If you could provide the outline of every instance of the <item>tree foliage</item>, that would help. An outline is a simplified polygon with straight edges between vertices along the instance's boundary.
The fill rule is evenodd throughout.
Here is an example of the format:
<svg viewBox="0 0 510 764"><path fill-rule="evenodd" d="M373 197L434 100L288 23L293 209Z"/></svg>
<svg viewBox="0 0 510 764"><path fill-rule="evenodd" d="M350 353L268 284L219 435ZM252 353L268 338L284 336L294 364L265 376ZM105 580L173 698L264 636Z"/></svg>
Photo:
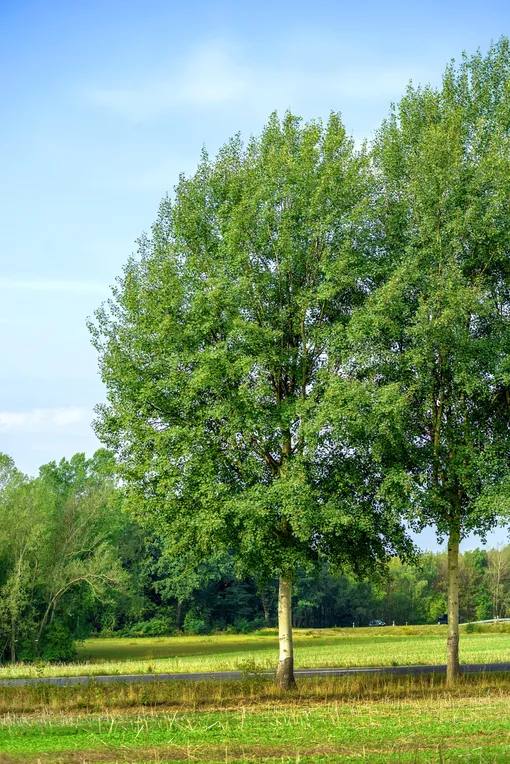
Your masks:
<svg viewBox="0 0 510 764"><path fill-rule="evenodd" d="M280 602L288 620L291 577L298 566L315 565L322 555L362 572L406 543L396 514L382 509L357 478L359 467L345 442L306 437L324 386L322 376L333 343L338 347L353 310L362 303L377 263L370 248L371 232L365 224L373 181L364 152L356 152L336 113L324 127L320 122L305 124L289 113L281 122L274 114L260 136L243 145L239 136L225 145L213 161L205 153L196 174L188 179L181 177L173 202L164 200L150 240L141 240L141 259L131 259L113 300L97 314L97 324L91 327L110 403L98 409L97 433L117 454L131 507L166 525L176 548L204 556L216 545L235 549L237 564L265 579L279 574L285 597Z"/></svg>
<svg viewBox="0 0 510 764"><path fill-rule="evenodd" d="M307 444L305 424L312 414L309 402L334 334L337 338L364 296L361 275L370 273L370 254L362 224L371 185L365 156L356 154L336 114L324 128L319 122L304 126L289 113L281 123L274 115L260 136L244 146L238 137L223 147L215 161L204 155L195 176L179 181L174 202L163 201L151 240L141 239L141 259L131 259L113 299L98 315L92 330L110 403L98 410L97 433L115 450L134 511L166 523L178 546L204 554L219 542L228 548L234 541L245 569L271 575L316 560L321 551L361 568L374 558L382 557L400 538L398 523L388 521L394 539L382 536L387 521L359 490L354 500L348 455L338 451L331 480L332 458Z"/></svg>
<svg viewBox="0 0 510 764"><path fill-rule="evenodd" d="M510 133L510 59L508 41L502 40L484 56L465 58L459 67L447 67L441 90L411 86L379 131L372 154L379 187L379 208L373 223L390 267L388 276L358 313L350 328L360 405L366 406L365 428L373 442L384 478L381 489L384 499L407 515L415 526L435 525L439 537L449 537L451 577L450 606L458 607L455 566L460 540L473 531L483 536L496 525L505 508L510 460L510 306L509 299L510 277ZM452 610L450 620L458 620Z"/></svg>
<svg viewBox="0 0 510 764"><path fill-rule="evenodd" d="M32 480L18 472L9 461L2 459L8 470L0 491L0 647L0 657L7 655L13 661L19 658L31 659L42 656L65 659L74 655L73 636L79 636L79 617L95 601L103 602L108 599L110 590L120 587L123 577L120 562L114 544L117 508L111 473L111 456L101 449L88 461L82 453L69 460L43 465L38 478ZM71 611L77 614L78 622L69 617Z"/></svg>

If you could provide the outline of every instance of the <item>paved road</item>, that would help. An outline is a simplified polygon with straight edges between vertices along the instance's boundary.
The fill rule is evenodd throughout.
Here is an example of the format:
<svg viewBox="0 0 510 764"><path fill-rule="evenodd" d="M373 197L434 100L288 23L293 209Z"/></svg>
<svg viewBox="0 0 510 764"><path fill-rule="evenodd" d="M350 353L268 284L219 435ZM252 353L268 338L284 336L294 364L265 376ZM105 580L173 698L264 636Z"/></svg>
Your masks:
<svg viewBox="0 0 510 764"><path fill-rule="evenodd" d="M95 682L100 684L121 683L148 683L162 681L238 680L245 678L247 674L237 671L227 672L187 673L122 675L96 676L50 677L0 680L0 687L13 686L55 685L60 686L86 685L90 682ZM419 675L424 674L446 674L446 665L419 665L415 666L367 667L341 669L295 669L295 677L311 676L338 677L367 674ZM461 672L466 673L479 673L510 672L510 662L486 664L461 664ZM274 677L274 672L264 671L261 675L269 678Z"/></svg>

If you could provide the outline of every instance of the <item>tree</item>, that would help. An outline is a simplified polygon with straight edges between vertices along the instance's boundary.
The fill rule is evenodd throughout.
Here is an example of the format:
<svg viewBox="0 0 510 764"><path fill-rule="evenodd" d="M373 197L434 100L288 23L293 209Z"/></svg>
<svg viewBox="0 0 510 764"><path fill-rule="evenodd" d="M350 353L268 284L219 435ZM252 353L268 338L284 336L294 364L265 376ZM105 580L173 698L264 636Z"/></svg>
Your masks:
<svg viewBox="0 0 510 764"><path fill-rule="evenodd" d="M40 643L45 627L52 624L61 601L71 590L86 587L95 601L107 601L110 590L120 588L123 578L117 552L111 542L115 531L117 508L115 504L113 477L113 458L105 449L99 449L90 460L83 454L77 454L69 460L63 459L57 464L53 462L41 467L39 481L53 493L53 508L46 524L47 542L43 553L38 560L41 571L40 595L44 603L35 643Z"/></svg>
<svg viewBox="0 0 510 764"><path fill-rule="evenodd" d="M117 515L111 470L112 458L102 449L88 461L82 453L56 464L52 463L42 467L38 478L30 479L20 473L5 458L0 464L6 465L0 485L0 636L0 657L8 653L13 663L20 657L31 658L43 655L50 658L69 658L74 654L73 634L69 621L69 613L83 610L85 601L104 601L112 588L119 588L123 577L113 540Z"/></svg>
<svg viewBox="0 0 510 764"><path fill-rule="evenodd" d="M439 538L448 538L448 628L447 674L449 683L459 674L459 543L470 531L483 535L497 523L508 499L510 380L510 219L509 210L510 188L510 58L508 41L504 38L483 57L479 54L447 68L441 90L411 87L383 125L375 142L373 155L381 204L373 223L379 246L392 264L386 281L371 297L350 328L360 404L366 407L365 422L383 477L381 496L412 518L417 527L434 524Z"/></svg>
<svg viewBox="0 0 510 764"><path fill-rule="evenodd" d="M491 549L488 553L488 564L486 574L487 580L492 598L492 618L498 618L505 617L508 603L505 596L505 586L510 580L510 547Z"/></svg>
<svg viewBox="0 0 510 764"><path fill-rule="evenodd" d="M353 453L345 443L332 443L322 427L311 425L324 384L322 375L332 343L339 347L353 308L364 301L373 266L370 247L371 231L364 224L373 186L365 153L356 153L336 113L324 127L319 121L305 125L288 113L282 122L273 114L261 135L244 146L238 136L224 146L215 161L205 154L194 177L179 179L174 202L164 199L151 237L140 240L140 258L130 260L109 304L98 311L92 333L109 402L97 410L96 434L116 452L128 503L137 516L158 523L178 551L194 552L197 560L207 557L213 548L235 549L239 568L257 575L259 582L279 576L278 610L280 649L277 677L282 689L294 685L291 610L292 579L298 566L309 567L326 558L361 571L382 560L405 540L398 519L389 511L384 514L365 487Z"/></svg>
<svg viewBox="0 0 510 764"><path fill-rule="evenodd" d="M459 570L464 569L464 580L461 587L459 602L461 621L473 621L490 619L492 615L491 598L487 580L488 555L486 550L478 549L467 551L462 555L462 563Z"/></svg>
<svg viewBox="0 0 510 764"><path fill-rule="evenodd" d="M11 460L9 474L5 478L0 495L0 578L0 637L5 641L0 647L0 656L8 652L11 662L16 662L20 647L34 627L35 617L32 605L38 574L38 562L45 539L45 526L52 499L40 484L30 480L15 469Z"/></svg>

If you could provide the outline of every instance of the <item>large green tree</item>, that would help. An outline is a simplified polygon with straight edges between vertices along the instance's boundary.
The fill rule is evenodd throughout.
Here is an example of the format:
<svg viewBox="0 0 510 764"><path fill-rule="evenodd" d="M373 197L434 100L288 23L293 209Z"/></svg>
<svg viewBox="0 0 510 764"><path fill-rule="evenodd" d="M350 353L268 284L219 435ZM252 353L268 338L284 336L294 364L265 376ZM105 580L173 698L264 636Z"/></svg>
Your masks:
<svg viewBox="0 0 510 764"><path fill-rule="evenodd" d="M344 439L335 443L323 427L310 426L324 387L323 376L333 344L338 353L353 309L363 302L379 270L366 210L373 200L373 182L365 152L356 152L336 113L325 126L318 122L306 124L288 113L281 122L274 114L260 135L244 145L238 137L226 144L213 161L205 153L195 175L179 180L174 201L164 200L150 239L140 240L140 257L130 260L109 304L103 307L91 327L109 402L98 409L97 433L116 453L128 501L138 515L159 523L177 549L204 558L216 547L235 548L239 566L263 579L279 576L280 685L285 688L294 684L290 588L297 565L309 566L326 557L361 572L406 543L398 520L377 501L366 485L365 469Z"/></svg>
<svg viewBox="0 0 510 764"><path fill-rule="evenodd" d="M448 538L448 634L447 669L449 682L459 673L459 543L469 532L484 534L496 525L507 504L510 455L510 60L508 41L503 39L484 56L477 55L447 68L441 89L411 87L383 125L375 142L373 157L379 188L379 209L373 224L380 251L386 251L390 274L351 324L356 395L361 410L366 405L363 431L371 437L383 479L380 497L410 515L419 528L433 523L440 538Z"/></svg>

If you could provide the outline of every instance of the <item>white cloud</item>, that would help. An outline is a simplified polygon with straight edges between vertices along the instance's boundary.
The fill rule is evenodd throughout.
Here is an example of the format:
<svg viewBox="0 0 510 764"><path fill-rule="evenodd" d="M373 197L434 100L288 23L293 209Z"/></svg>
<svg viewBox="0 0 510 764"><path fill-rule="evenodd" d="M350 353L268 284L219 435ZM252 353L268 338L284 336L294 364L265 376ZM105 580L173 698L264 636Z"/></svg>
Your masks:
<svg viewBox="0 0 510 764"><path fill-rule="evenodd" d="M26 291L49 292L62 292L76 294L94 294L103 295L108 293L109 289L108 285L99 283L91 282L63 280L47 280L43 279L27 280L20 280L5 278L0 278L0 290L15 290Z"/></svg>
<svg viewBox="0 0 510 764"><path fill-rule="evenodd" d="M196 50L174 75L129 87L93 87L83 90L81 94L85 101L137 121L145 121L159 116L178 107L203 107L239 105L265 113L276 108L283 109L305 100L325 97L332 103L342 98L368 101L375 98L390 99L401 95L411 76L423 82L429 78L425 70L417 67L388 65L380 62L347 65L338 55L338 48L332 45L326 47L312 68L308 61L294 62L284 57L285 63L279 66L257 65L247 60L239 50L227 45L210 44Z"/></svg>
<svg viewBox="0 0 510 764"><path fill-rule="evenodd" d="M95 87L83 89L82 95L87 102L137 120L152 118L179 106L205 106L218 105L237 100L244 95L252 75L249 70L235 62L232 56L218 46L210 45L197 50L175 75L165 79L144 83L134 87L115 87L109 88Z"/></svg>
<svg viewBox="0 0 510 764"><path fill-rule="evenodd" d="M0 411L0 432L23 433L35 433L39 432L54 433L66 428L91 420L92 414L89 409L78 407L61 407L57 408L42 408L19 412Z"/></svg>

